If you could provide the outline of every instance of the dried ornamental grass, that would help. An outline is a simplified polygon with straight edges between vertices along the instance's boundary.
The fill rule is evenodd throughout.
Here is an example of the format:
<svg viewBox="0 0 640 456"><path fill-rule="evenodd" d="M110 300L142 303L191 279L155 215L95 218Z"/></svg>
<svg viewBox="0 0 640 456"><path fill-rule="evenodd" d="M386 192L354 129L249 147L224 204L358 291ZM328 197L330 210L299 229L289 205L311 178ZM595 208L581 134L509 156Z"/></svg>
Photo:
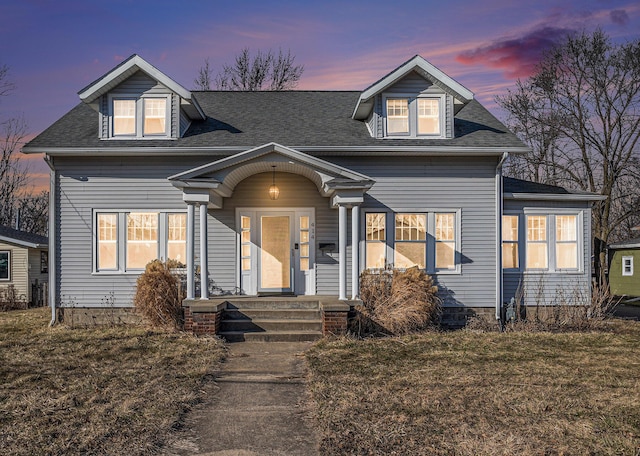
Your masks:
<svg viewBox="0 0 640 456"><path fill-rule="evenodd" d="M181 321L181 310L182 302L185 298L185 294L178 277L170 271L178 267L179 263L174 260L168 260L164 263L160 260L155 260L147 264L145 271L137 280L137 287L134 302L137 311L141 314L153 325L161 327L168 327L179 328Z"/></svg>
<svg viewBox="0 0 640 456"><path fill-rule="evenodd" d="M409 333L424 329L435 322L440 315L441 303L437 295L438 288L434 284L432 278L416 267L404 271L394 270L387 270L376 272L365 271L361 277L361 286L360 293L363 304L356 307L356 316L351 325L351 330L360 335L380 333L397 335Z"/></svg>

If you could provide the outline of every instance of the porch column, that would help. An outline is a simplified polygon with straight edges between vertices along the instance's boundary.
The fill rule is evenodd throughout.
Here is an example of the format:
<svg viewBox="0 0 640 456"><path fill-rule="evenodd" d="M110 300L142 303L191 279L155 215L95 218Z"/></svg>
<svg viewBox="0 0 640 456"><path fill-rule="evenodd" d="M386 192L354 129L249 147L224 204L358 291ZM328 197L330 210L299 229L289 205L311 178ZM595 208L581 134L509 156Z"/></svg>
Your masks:
<svg viewBox="0 0 640 456"><path fill-rule="evenodd" d="M359 205L353 205L351 210L352 220L352 237L351 241L352 247L352 275L351 279L352 291L352 299L357 299L359 292Z"/></svg>
<svg viewBox="0 0 640 456"><path fill-rule="evenodd" d="M195 270L194 257L195 235L195 203L187 203L188 210L187 215L187 246L186 256L187 278L187 299L195 299Z"/></svg>
<svg viewBox="0 0 640 456"><path fill-rule="evenodd" d="M347 209L345 205L341 204L339 206L339 300L346 300L346 248L347 244L346 240L347 234Z"/></svg>
<svg viewBox="0 0 640 456"><path fill-rule="evenodd" d="M200 272L201 280L201 299L208 299L208 263L207 234L207 204L201 203L200 206L200 262L201 274Z"/></svg>

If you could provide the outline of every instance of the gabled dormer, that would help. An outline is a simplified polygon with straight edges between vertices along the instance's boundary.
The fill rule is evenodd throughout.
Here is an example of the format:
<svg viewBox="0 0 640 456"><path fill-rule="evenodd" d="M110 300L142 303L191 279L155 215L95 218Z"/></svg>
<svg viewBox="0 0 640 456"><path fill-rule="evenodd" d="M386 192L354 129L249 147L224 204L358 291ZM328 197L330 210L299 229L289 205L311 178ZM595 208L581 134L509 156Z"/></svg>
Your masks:
<svg viewBox="0 0 640 456"><path fill-rule="evenodd" d="M206 116L190 92L140 57L134 54L112 70L80 91L79 95L82 101L93 107L99 114L98 135L103 140L133 139L175 139L181 137L188 128L192 120L204 120Z"/></svg>
<svg viewBox="0 0 640 456"><path fill-rule="evenodd" d="M372 137L380 139L433 139L454 137L454 116L463 106L473 99L474 94L421 57L417 55L397 68L362 92L352 116L356 120L366 121Z"/></svg>

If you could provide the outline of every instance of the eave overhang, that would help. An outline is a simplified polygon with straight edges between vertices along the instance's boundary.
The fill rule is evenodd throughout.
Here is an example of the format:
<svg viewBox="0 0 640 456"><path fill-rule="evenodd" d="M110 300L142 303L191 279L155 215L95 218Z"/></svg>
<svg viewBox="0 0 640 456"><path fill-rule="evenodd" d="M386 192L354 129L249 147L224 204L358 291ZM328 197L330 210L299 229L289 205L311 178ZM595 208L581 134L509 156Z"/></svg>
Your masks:
<svg viewBox="0 0 640 456"><path fill-rule="evenodd" d="M27 248L48 249L48 243L35 243L10 237L0 235L0 242L11 244Z"/></svg>
<svg viewBox="0 0 640 456"><path fill-rule="evenodd" d="M374 146L292 146L291 149L308 154L332 156L337 155L386 156L391 153L401 156L500 156L506 152L510 154L524 154L531 150L526 147L467 147L445 146L417 146L413 145L401 146L378 145ZM179 154L189 156L223 155L237 154L251 150L251 147L231 147L225 146L215 147L171 147L151 146L129 147L80 147L72 148L50 147L32 147L26 146L21 151L26 154L35 154L40 153L52 156L144 156L155 155L162 156Z"/></svg>
<svg viewBox="0 0 640 456"><path fill-rule="evenodd" d="M601 201L606 199L606 196L590 193L566 193L561 194L541 193L503 193L503 198L506 200L528 200L551 201Z"/></svg>

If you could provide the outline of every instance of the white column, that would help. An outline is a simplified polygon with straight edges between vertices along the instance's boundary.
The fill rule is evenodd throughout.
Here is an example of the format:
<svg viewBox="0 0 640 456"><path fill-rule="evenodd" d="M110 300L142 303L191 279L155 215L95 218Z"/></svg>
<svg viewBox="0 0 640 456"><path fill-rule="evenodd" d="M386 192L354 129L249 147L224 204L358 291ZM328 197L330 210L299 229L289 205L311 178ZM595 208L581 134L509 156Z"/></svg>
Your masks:
<svg viewBox="0 0 640 456"><path fill-rule="evenodd" d="M195 235L195 203L187 203L188 210L187 215L187 248L186 255L187 277L187 299L195 299L195 270L194 257Z"/></svg>
<svg viewBox="0 0 640 456"><path fill-rule="evenodd" d="M208 299L208 263L207 234L207 203L200 203L200 252L201 284L201 299Z"/></svg>
<svg viewBox="0 0 640 456"><path fill-rule="evenodd" d="M346 300L346 248L347 242L346 243L347 232L347 208L343 205L339 205L339 300Z"/></svg>
<svg viewBox="0 0 640 456"><path fill-rule="evenodd" d="M351 208L352 222L352 237L351 241L352 247L352 275L351 279L352 293L352 299L357 299L359 292L359 206L355 205Z"/></svg>

